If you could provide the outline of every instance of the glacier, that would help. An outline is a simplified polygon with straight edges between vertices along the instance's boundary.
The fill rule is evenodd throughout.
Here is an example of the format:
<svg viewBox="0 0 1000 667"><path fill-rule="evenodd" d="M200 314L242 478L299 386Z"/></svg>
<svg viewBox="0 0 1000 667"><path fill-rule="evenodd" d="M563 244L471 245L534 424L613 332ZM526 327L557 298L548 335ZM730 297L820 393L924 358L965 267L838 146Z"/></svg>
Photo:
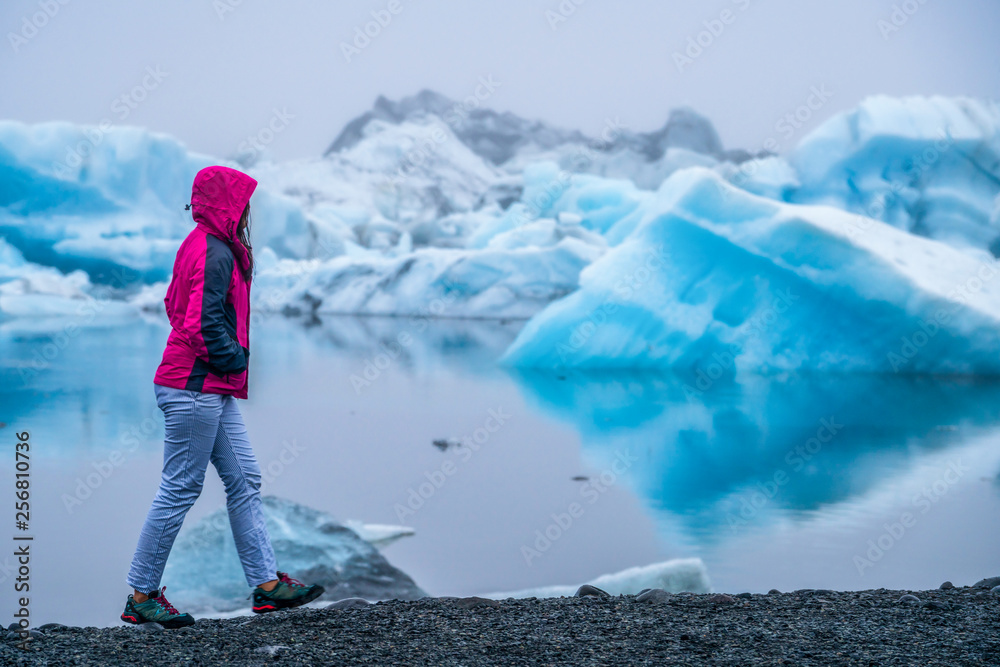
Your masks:
<svg viewBox="0 0 1000 667"><path fill-rule="evenodd" d="M279 497L263 496L262 503L265 520L280 568L301 580L322 585L327 589L322 599L361 597L371 600L392 599L417 599L426 595L408 575L391 565L374 545L383 547L395 540L413 534L412 528L399 526L367 525L356 522L341 523L324 512ZM192 525L183 527L166 564L163 580L170 590L172 600L197 612L233 610L245 606L249 590L236 552L226 508L221 508Z"/></svg>
<svg viewBox="0 0 1000 667"><path fill-rule="evenodd" d="M113 312L160 313L174 251L192 223L183 209L194 172L213 161L241 166L261 182L254 199L254 237L258 263L253 296L256 312L312 317L330 314L523 320L534 317L505 356L506 364L535 367L668 367L733 375L737 370L818 369L992 374L996 304L988 277L1000 245L1000 114L996 103L957 97L872 97L822 123L785 156L724 148L709 120L688 109L675 109L660 130L636 133L610 118L596 137L481 107L472 109L427 90L395 102L379 97L373 109L348 124L322 157L277 163L264 154L220 160L188 151L178 140L139 128L0 122L0 318L69 315L85 303L98 301ZM948 322L935 320L938 306L949 310ZM958 301L951 290L970 291Z"/></svg>

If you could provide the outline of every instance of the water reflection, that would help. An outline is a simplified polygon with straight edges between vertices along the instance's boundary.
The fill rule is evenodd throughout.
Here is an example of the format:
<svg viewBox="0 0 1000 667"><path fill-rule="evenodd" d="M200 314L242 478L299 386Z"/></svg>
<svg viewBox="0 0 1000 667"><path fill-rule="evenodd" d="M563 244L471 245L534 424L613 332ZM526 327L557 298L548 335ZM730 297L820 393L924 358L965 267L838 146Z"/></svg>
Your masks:
<svg viewBox="0 0 1000 667"><path fill-rule="evenodd" d="M523 323L509 322L332 317L306 323L275 316L260 319L252 330L251 397L243 406L261 462L273 461L288 437L307 445L308 454L272 486L273 492L319 508L383 524L397 520L391 508L449 454L432 445L433 439L469 432L497 404L517 413L510 426L417 517L418 539L394 547L393 562L431 591L470 594L567 582L673 557L702 556L718 590L936 585L946 578L969 583L992 573L1000 537L983 518L1000 511L1000 450L990 433L1000 433L1000 384L958 379L873 376L788 376L720 379L708 387L665 373L518 372L500 369L495 363ZM48 553L105 529L103 512L114 505L124 525L141 525L144 502L121 509L119 500L137 492L132 479L155 480L160 466L162 420L150 386L169 328L164 318L118 322L105 319L89 323L54 320L0 322L0 393L5 423L29 427L39 444L38 499L49 503ZM634 458L619 482L542 563L527 569L518 549L551 512L580 497L576 475L595 475L624 453ZM858 573L852 560L901 511L914 511L911 495L937 479L953 457L972 468L893 553L896 562ZM70 514L62 502L115 448L127 453L122 471L105 480L84 507ZM126 530L92 551L101 577L119 576L134 545ZM79 573L51 568L46 575L54 591ZM31 368L39 356L60 347L42 368ZM139 429L137 449L123 437ZM74 335L59 339L71 324L81 325ZM359 390L354 377L373 383Z"/></svg>
<svg viewBox="0 0 1000 667"><path fill-rule="evenodd" d="M753 377L696 392L683 378L663 373L552 373L528 371L513 373L531 403L546 414L572 424L581 434L584 452L599 466L605 464L625 450L638 459L625 473L630 483L653 510L677 515L689 534L707 543L727 534L721 527L745 526L775 520L775 509L795 514L814 510L862 495L890 476L908 469L922 455L957 445L996 424L1000 413L1000 383L965 379L867 375Z"/></svg>

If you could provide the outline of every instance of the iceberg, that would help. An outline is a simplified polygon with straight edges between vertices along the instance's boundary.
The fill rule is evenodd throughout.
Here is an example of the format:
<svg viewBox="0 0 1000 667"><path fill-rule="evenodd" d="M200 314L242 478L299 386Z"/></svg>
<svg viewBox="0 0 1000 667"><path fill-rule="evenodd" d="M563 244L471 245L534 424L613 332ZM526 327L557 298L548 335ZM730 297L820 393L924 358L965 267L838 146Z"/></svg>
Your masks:
<svg viewBox="0 0 1000 667"><path fill-rule="evenodd" d="M267 307L285 312L315 314L355 314L459 318L527 318L555 299L576 290L579 272L603 252L604 248L567 236L551 246L473 251L432 248L420 249L405 257L391 258L378 256L334 258L300 274L298 281L284 292L278 287Z"/></svg>
<svg viewBox="0 0 1000 667"><path fill-rule="evenodd" d="M278 163L262 156L236 156L261 184L254 196L254 240L259 264L253 297L257 311L526 319L579 287L581 270L630 241L645 217L667 205L663 188L710 170L749 194L781 203L829 206L854 214L868 239L883 235L867 230L868 220L878 220L906 232L950 244L981 263L1000 251L1000 113L996 104L960 98L872 98L818 127L787 157L724 149L710 121L689 109L674 109L665 125L653 132L634 132L611 120L597 138L478 106L474 109L427 90L394 102L380 97L372 110L350 122L323 157ZM0 307L6 315L66 314L79 298L113 299L135 312L158 312L176 248L193 224L183 209L196 170L218 160L191 152L172 137L138 128L0 121L0 238L18 255L0 254L4 285ZM902 248L895 259L909 262Z"/></svg>
<svg viewBox="0 0 1000 667"><path fill-rule="evenodd" d="M966 98L874 96L863 101L857 108L834 116L804 138L788 158L800 181L799 187L789 188L784 197L790 202L824 204L878 219L915 234L937 239L961 247L1000 254L1000 227L991 215L995 199L1000 193L1000 105Z"/></svg>
<svg viewBox="0 0 1000 667"><path fill-rule="evenodd" d="M390 564L374 546L349 527L323 512L277 497L263 496L263 507L266 523L280 568L301 580L322 585L327 589L322 599L361 597L371 600L394 599L417 599L426 595L410 577ZM236 552L226 509L222 508L181 531L166 565L163 579L171 591L171 598L181 605L197 611L229 611L245 605L249 590ZM382 546L414 532L406 527L368 526L361 531Z"/></svg>
<svg viewBox="0 0 1000 667"><path fill-rule="evenodd" d="M364 247L388 250L397 244L403 234L416 236L429 245L437 245L437 232L427 228L443 218L455 216L441 225L464 231L463 216L481 208L490 187L501 178L500 172L466 147L445 123L433 117L422 117L396 125L376 119L366 124L356 143L320 159L298 160L290 163L257 165L248 171L266 188L292 198L310 218L319 221L314 227L321 232L355 242ZM441 235L450 241L447 245L456 245L455 233ZM327 257L331 254L314 253L309 257Z"/></svg>
<svg viewBox="0 0 1000 667"><path fill-rule="evenodd" d="M208 156L191 153L172 137L134 127L96 127L54 122L31 125L10 121L0 121L0 235L29 261L65 272L85 270L91 282L126 290L168 278L177 247L194 224L185 209L194 175L203 167L217 162ZM255 241L284 257L306 257L319 234L294 200L259 188L254 197Z"/></svg>
<svg viewBox="0 0 1000 667"><path fill-rule="evenodd" d="M882 222L829 207L783 204L735 188L713 171L694 167L677 173L662 185L628 236L582 272L578 291L553 303L529 321L501 360L509 366L544 368L672 368L709 383L745 372L802 370L966 374L1000 373L1000 290L993 261L971 262L968 255L944 243L913 235Z"/></svg>
<svg viewBox="0 0 1000 667"><path fill-rule="evenodd" d="M605 241L573 221L547 220L536 215L516 221L521 228L487 247L466 250L470 236L505 214L489 190L499 197L511 180L467 147L439 119L419 118L396 125L379 121L366 124L359 142L325 158L279 165L260 160L247 169L262 183L254 197L254 239L259 261L253 300L260 311L405 315L426 314L435 303L448 305L447 317L528 317L552 300L575 289L579 271L604 251ZM55 280L75 298L93 293L99 284L102 296L126 301L133 312L162 312L161 302L176 249L193 224L183 207L194 173L214 160L191 152L169 137L136 128L95 128L56 122L34 126L0 122L0 235L20 259L4 259L7 277L30 273L36 278L6 285L3 309L8 315L68 312L67 293L49 297Z"/></svg>
<svg viewBox="0 0 1000 667"><path fill-rule="evenodd" d="M415 535L415 531L412 527L383 524L366 524L357 520L346 520L343 525L356 533L363 540L379 549L383 549L402 538Z"/></svg>
<svg viewBox="0 0 1000 667"><path fill-rule="evenodd" d="M65 274L51 267L39 265L26 261L21 252L0 237L0 315L19 317L41 317L76 316L83 320L92 319L98 315L111 316L129 315L133 310L125 303L97 297L87 274L80 269Z"/></svg>
<svg viewBox="0 0 1000 667"><path fill-rule="evenodd" d="M658 588L673 593L685 592L696 593L711 593L711 586L704 563L698 558L676 559L644 566L633 567L616 573L606 574L584 583L597 587L612 595L635 595L646 589ZM493 599L522 598L569 597L573 596L581 584L573 585L557 585L526 589L509 592L490 593L482 596Z"/></svg>

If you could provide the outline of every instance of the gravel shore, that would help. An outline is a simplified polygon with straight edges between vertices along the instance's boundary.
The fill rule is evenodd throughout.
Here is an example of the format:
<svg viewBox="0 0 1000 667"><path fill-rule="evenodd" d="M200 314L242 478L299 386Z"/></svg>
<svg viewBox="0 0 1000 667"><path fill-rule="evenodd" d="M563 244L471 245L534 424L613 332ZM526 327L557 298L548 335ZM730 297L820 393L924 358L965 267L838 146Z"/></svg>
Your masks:
<svg viewBox="0 0 1000 667"><path fill-rule="evenodd" d="M956 587L930 591L892 591L884 589L854 592L811 590L763 594L670 594L655 590L636 596L603 596L592 590L584 597L495 601L478 598L427 598L413 602L392 601L368 605L360 601L336 603L340 608L290 610L258 616L218 620L201 619L191 628L169 631L154 626L95 628L39 627L26 650L19 649L13 632L0 644L0 665L113 665L131 663L185 665L337 664L342 665L827 665L1000 665L1000 592L986 587Z"/></svg>

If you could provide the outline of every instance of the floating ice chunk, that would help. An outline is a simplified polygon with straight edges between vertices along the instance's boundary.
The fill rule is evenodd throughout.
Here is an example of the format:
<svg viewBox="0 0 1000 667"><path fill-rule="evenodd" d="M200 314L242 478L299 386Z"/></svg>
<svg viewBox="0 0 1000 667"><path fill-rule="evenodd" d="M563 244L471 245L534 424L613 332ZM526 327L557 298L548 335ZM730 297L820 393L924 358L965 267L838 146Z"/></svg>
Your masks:
<svg viewBox="0 0 1000 667"><path fill-rule="evenodd" d="M659 588L669 592L711 593L711 586L704 563L698 558L671 560L644 566L633 567L616 573L602 575L592 580L573 585L557 585L507 592L491 593L484 596L493 599L573 596L581 584L586 583L597 587L613 595L634 595L647 588Z"/></svg>
<svg viewBox="0 0 1000 667"><path fill-rule="evenodd" d="M352 530L360 537L377 548L382 549L402 538L415 535L415 531L412 527L395 525L377 524L367 524L357 520L346 520L345 525Z"/></svg>
<svg viewBox="0 0 1000 667"><path fill-rule="evenodd" d="M363 597L367 599L416 599L425 595L409 576L391 565L374 546L326 513L280 498L266 495L263 499L264 516L280 569L301 580L323 585L326 589L325 598ZM226 509L222 508L181 531L167 564L163 579L172 592L171 597L175 602L196 611L208 609L226 611L245 605L249 590L237 555ZM401 537L403 533L379 527L367 529L370 535L380 534L383 540Z"/></svg>

